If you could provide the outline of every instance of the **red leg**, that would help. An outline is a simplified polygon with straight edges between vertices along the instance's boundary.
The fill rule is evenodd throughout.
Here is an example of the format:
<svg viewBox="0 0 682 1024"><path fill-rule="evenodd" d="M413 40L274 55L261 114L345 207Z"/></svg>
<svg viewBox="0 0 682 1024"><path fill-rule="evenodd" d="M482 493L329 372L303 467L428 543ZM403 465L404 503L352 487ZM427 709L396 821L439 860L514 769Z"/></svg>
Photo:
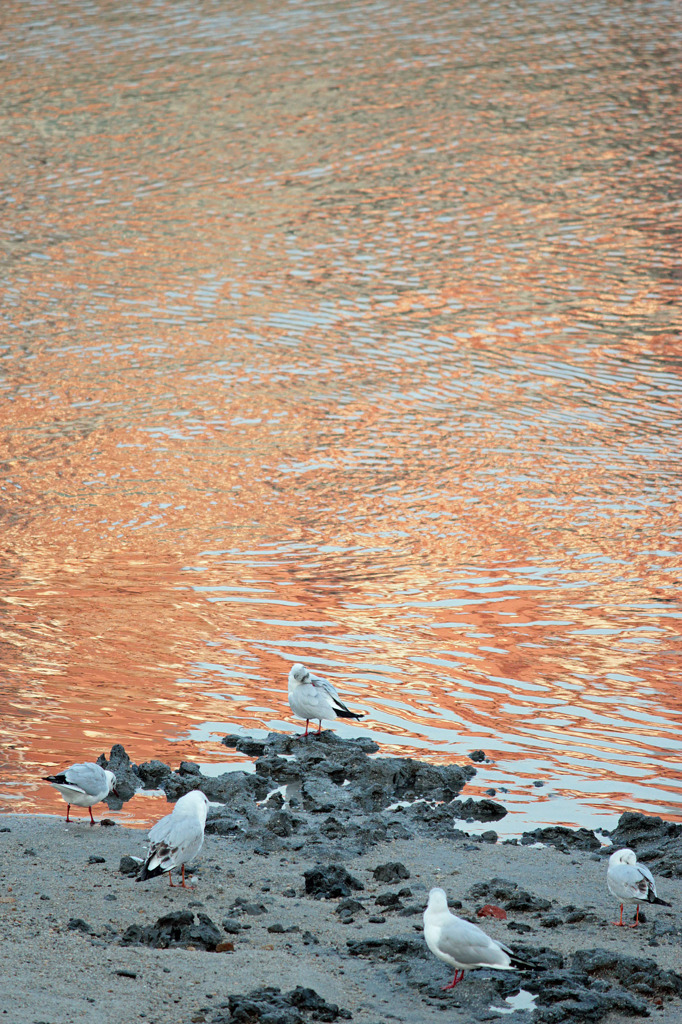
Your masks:
<svg viewBox="0 0 682 1024"><path fill-rule="evenodd" d="M620 907L620 920L617 922L612 922L613 925L620 926L624 926L624 923L622 919L623 911L623 904L621 904Z"/></svg>
<svg viewBox="0 0 682 1024"><path fill-rule="evenodd" d="M189 889L193 889L195 887L186 885L185 876L185 866L183 863L182 868L182 881L181 883L182 887Z"/></svg>
<svg viewBox="0 0 682 1024"><path fill-rule="evenodd" d="M306 723L306 729L304 734L303 735L307 737L308 735L309 720L307 718Z"/></svg>
<svg viewBox="0 0 682 1024"><path fill-rule="evenodd" d="M90 805L89 809L90 817L91 821L90 822L91 826L96 824L93 817L92 812L92 808Z"/></svg>
<svg viewBox="0 0 682 1024"><path fill-rule="evenodd" d="M633 924L629 926L633 928L638 926L639 922L639 904L637 904L636 913L636 918L634 924Z"/></svg>
<svg viewBox="0 0 682 1024"><path fill-rule="evenodd" d="M175 887L174 883L172 882L172 878L171 871L168 871L169 877L169 883L170 887Z"/></svg>
<svg viewBox="0 0 682 1024"><path fill-rule="evenodd" d="M66 823L70 823L69 813L70 809L70 804L67 804L67 810Z"/></svg>
<svg viewBox="0 0 682 1024"><path fill-rule="evenodd" d="M455 974L453 981L449 984L442 987L442 990L449 990L453 988L463 979L464 975L464 970L460 971L456 969Z"/></svg>
<svg viewBox="0 0 682 1024"><path fill-rule="evenodd" d="M322 721L320 718L317 733L317 735L319 735L321 731Z"/></svg>

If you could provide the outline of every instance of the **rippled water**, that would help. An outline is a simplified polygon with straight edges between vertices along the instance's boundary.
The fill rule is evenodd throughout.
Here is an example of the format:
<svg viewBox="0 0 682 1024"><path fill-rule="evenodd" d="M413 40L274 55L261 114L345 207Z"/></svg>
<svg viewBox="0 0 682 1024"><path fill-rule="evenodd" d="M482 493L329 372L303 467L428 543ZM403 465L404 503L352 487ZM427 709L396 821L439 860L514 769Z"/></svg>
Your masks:
<svg viewBox="0 0 682 1024"><path fill-rule="evenodd" d="M408 2L73 2L5 0L0 57L2 331L3 567L0 800L4 809L58 811L63 805L40 775L123 742L133 758L224 764L237 756L218 744L223 732L296 729L285 699L287 667L299 659L332 678L367 719L338 731L375 735L385 750L456 762L479 746L490 756L467 791L504 787L517 820L610 825L624 807L682 819L680 620L680 537L679 142L674 120L682 25L673 4ZM150 803L137 796L123 816L147 821Z"/></svg>

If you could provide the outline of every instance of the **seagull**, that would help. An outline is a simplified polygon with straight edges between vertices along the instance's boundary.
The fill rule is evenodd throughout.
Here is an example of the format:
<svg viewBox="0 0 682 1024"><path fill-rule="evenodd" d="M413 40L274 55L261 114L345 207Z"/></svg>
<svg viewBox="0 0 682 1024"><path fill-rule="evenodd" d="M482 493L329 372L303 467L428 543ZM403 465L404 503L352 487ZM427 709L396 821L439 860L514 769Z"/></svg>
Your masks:
<svg viewBox="0 0 682 1024"><path fill-rule="evenodd" d="M71 805L88 808L90 815L90 825L95 823L92 813L92 805L104 800L112 793L116 794L116 777L114 773L93 762L76 763L60 773L42 778L51 783L67 803L67 811L66 822L70 823L69 813Z"/></svg>
<svg viewBox="0 0 682 1024"><path fill-rule="evenodd" d="M443 990L453 989L463 978L466 971L483 967L499 970L528 969L534 966L512 952L508 947L492 938L478 926L454 915L449 910L445 891L441 888L431 888L424 916L424 936L427 944L432 953L455 969L455 976L450 984L443 986Z"/></svg>
<svg viewBox="0 0 682 1024"><path fill-rule="evenodd" d="M637 863L636 853L629 849L622 849L615 852L610 856L607 874L607 883L610 893L621 901L619 922L611 922L616 926L625 926L622 919L624 902L633 902L637 904L636 917L634 924L629 927L636 927L639 923L639 902L646 902L668 906L672 905L657 896L655 881L647 867Z"/></svg>
<svg viewBox="0 0 682 1024"><path fill-rule="evenodd" d="M171 814L165 815L149 832L150 848L137 880L142 881L168 871L170 887L175 887L172 881L172 869L182 866L182 887L189 888L185 881L185 864L192 860L200 850L204 839L204 831L209 800L202 792L196 790L188 793L178 800Z"/></svg>
<svg viewBox="0 0 682 1024"><path fill-rule="evenodd" d="M306 720L306 729L303 735L307 736L310 719L319 719L318 735L321 733L322 719L333 720L338 717L359 720L364 716L350 711L340 699L337 690L330 682L313 674L302 663L296 663L291 667L288 678L288 698L290 706L295 715Z"/></svg>

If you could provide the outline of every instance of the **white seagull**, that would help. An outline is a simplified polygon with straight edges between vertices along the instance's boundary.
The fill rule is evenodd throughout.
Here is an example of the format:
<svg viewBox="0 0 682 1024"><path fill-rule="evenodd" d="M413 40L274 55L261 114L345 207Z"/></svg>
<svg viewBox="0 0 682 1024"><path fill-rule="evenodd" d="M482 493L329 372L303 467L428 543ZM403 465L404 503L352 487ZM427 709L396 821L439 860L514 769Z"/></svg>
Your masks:
<svg viewBox="0 0 682 1024"><path fill-rule="evenodd" d="M508 947L492 938L476 925L456 916L449 911L446 893L442 888L431 888L424 916L424 937L429 948L434 955L455 969L455 976L450 984L443 986L443 990L454 988L463 978L466 971L484 967L499 970L527 969L533 966L515 954Z"/></svg>
<svg viewBox="0 0 682 1024"><path fill-rule="evenodd" d="M170 887L175 887L172 881L171 871L175 868L182 866L182 887L189 888L185 881L185 864L191 861L198 853L203 843L205 825L209 800L202 792L196 790L186 794L177 801L172 813L162 818L149 832L150 848L137 880L142 881L168 871Z"/></svg>
<svg viewBox="0 0 682 1024"><path fill-rule="evenodd" d="M51 783L67 803L67 811L66 822L70 823L69 812L71 806L88 807L90 815L90 824L95 825L91 806L103 800L111 793L115 793L116 776L112 771L106 770L96 763L90 762L76 763L60 773L42 778Z"/></svg>
<svg viewBox="0 0 682 1024"><path fill-rule="evenodd" d="M633 902L637 904L635 923L629 927L636 927L639 923L639 903L647 902L667 906L672 906L657 896L655 881L650 871L645 866L638 864L635 853L629 849L622 849L615 852L610 856L607 874L607 883L610 893L621 901L619 922L613 922L614 925L623 926L623 906L625 902Z"/></svg>
<svg viewBox="0 0 682 1024"><path fill-rule="evenodd" d="M318 736L321 731L322 719L335 720L336 718L361 719L362 715L349 710L341 700L335 687L328 681L311 673L302 663L296 663L291 667L288 678L288 698L290 706L295 715L306 720L306 729L304 735L308 735L309 720L319 719Z"/></svg>

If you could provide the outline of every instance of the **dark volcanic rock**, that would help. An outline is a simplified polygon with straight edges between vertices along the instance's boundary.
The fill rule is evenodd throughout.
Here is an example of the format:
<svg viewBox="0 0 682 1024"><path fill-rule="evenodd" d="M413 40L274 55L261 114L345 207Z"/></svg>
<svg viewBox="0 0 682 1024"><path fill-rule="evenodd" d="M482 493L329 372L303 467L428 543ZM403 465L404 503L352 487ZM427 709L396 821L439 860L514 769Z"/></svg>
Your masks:
<svg viewBox="0 0 682 1024"><path fill-rule="evenodd" d="M158 760L152 760L138 765L138 772L143 788L150 789L154 789L161 788L161 784L164 779L171 774L171 770L169 766Z"/></svg>
<svg viewBox="0 0 682 1024"><path fill-rule="evenodd" d="M182 947L193 946L213 951L222 939L222 934L208 916L202 913L198 913L198 923L195 923L194 914L188 910L170 913L159 918L155 924L145 926L136 924L129 926L121 939L121 945L130 945L143 944L158 948Z"/></svg>
<svg viewBox="0 0 682 1024"><path fill-rule="evenodd" d="M119 869L120 873L124 875L131 876L137 875L142 863L129 856L123 856L120 860Z"/></svg>
<svg viewBox="0 0 682 1024"><path fill-rule="evenodd" d="M646 984L654 994L666 997L682 996L682 976L673 972L660 970L653 959L633 957L602 949L578 951L573 958L572 970L582 972L592 977L615 979L626 987L637 991L639 985Z"/></svg>
<svg viewBox="0 0 682 1024"><path fill-rule="evenodd" d="M478 899L482 898L488 902L499 903L506 911L536 911L547 910L552 906L550 901L531 894L519 887L517 883L497 876L489 882L476 883L469 891L469 898Z"/></svg>
<svg viewBox="0 0 682 1024"><path fill-rule="evenodd" d="M373 872L374 880L391 883L410 878L410 873L404 864L397 862L390 862L377 866Z"/></svg>
<svg viewBox="0 0 682 1024"><path fill-rule="evenodd" d="M109 760L102 754L98 757L97 762L100 766L113 772L116 776L116 790L118 797L110 795L106 801L110 807L122 806L122 802L130 799L140 787L140 781L137 771L137 767L131 763L129 756L121 744L116 744L111 748Z"/></svg>
<svg viewBox="0 0 682 1024"><path fill-rule="evenodd" d="M340 865L335 864L324 867L317 867L304 873L306 893L317 898L337 898L350 896L353 890L364 890L364 885L350 874L347 870Z"/></svg>
<svg viewBox="0 0 682 1024"><path fill-rule="evenodd" d="M86 934L90 934L94 931L91 926L81 918L70 918L67 926L69 930L75 930Z"/></svg>
<svg viewBox="0 0 682 1024"><path fill-rule="evenodd" d="M423 940L410 937L398 936L398 937L358 940L347 940L348 953L352 956L360 956L375 960L382 960L386 961L401 960L407 957L426 958L428 950Z"/></svg>
<svg viewBox="0 0 682 1024"><path fill-rule="evenodd" d="M504 806L490 799L483 799L479 801L470 798L464 801L454 800L447 805L447 809L452 812L453 817L465 819L473 818L479 821L489 821L502 819L508 812Z"/></svg>
<svg viewBox="0 0 682 1024"><path fill-rule="evenodd" d="M621 815L617 827L610 835L614 850L625 847L633 849L638 859L644 862L657 874L663 877L682 877L682 825L666 821L656 816L647 816L634 812L626 812Z"/></svg>
<svg viewBox="0 0 682 1024"><path fill-rule="evenodd" d="M349 1011L340 1008L335 1004L328 1003L312 989L299 986L284 995L279 988L267 987L255 990L246 995L234 994L228 996L228 1009L226 1014L221 1010L212 1019L212 1024L304 1024L309 1021L329 1022L331 1024L340 1019L351 1020L352 1016Z"/></svg>
<svg viewBox="0 0 682 1024"><path fill-rule="evenodd" d="M238 772L227 772L217 777L210 777L190 772L172 772L160 781L160 786L166 793L168 799L174 802L182 796L193 790L201 790L212 802L233 804L240 798L252 801L263 799L267 794L267 784L252 773Z"/></svg>
<svg viewBox="0 0 682 1024"><path fill-rule="evenodd" d="M617 1012L629 1016L649 1016L652 998L667 999L682 995L682 977L670 971L661 971L652 960L626 956L602 949L580 950L573 956L570 968L566 971L558 965L552 966L548 972L536 978L524 979L524 987L538 994L538 1005L532 1019L539 1024L556 1024L567 1022L601 1021L608 1013Z"/></svg>
<svg viewBox="0 0 682 1024"><path fill-rule="evenodd" d="M562 826L550 826L545 828L523 833L521 840L522 845L528 845L538 842L554 846L562 852L566 852L570 849L591 850L600 850L600 843L592 831L582 828L575 830Z"/></svg>
<svg viewBox="0 0 682 1024"><path fill-rule="evenodd" d="M474 762L481 763L485 761L485 751L478 749L473 751L468 755L470 759Z"/></svg>

